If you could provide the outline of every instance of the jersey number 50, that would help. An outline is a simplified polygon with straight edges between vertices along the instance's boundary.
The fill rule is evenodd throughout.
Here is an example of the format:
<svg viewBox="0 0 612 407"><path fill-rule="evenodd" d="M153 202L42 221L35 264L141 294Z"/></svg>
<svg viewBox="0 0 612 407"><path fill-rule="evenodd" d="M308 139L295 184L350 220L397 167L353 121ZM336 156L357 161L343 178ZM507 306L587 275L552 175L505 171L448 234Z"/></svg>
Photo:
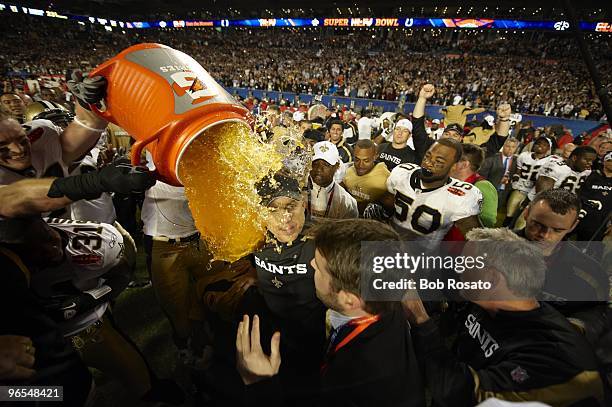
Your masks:
<svg viewBox="0 0 612 407"><path fill-rule="evenodd" d="M437 230L440 226L442 217L439 211L424 204L422 204L415 208L411 218L411 226L413 230L422 234L429 234ZM395 200L395 205L396 211L395 216L401 223L406 221L410 210L410 206L414 203L414 199L404 195L396 191ZM431 216L431 222L427 228L419 223L424 214L427 214Z"/></svg>

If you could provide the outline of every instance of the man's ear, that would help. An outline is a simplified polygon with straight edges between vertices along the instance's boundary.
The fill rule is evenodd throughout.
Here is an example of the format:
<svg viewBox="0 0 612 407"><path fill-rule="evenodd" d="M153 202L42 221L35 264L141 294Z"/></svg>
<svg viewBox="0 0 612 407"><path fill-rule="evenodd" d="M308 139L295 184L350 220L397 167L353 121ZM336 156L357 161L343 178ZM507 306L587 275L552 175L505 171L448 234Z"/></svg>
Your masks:
<svg viewBox="0 0 612 407"><path fill-rule="evenodd" d="M453 172L458 171L462 169L461 161L458 161L451 165L450 172Z"/></svg>
<svg viewBox="0 0 612 407"><path fill-rule="evenodd" d="M337 295L338 303L344 311L351 311L362 308L362 301L360 297L348 291L340 290Z"/></svg>

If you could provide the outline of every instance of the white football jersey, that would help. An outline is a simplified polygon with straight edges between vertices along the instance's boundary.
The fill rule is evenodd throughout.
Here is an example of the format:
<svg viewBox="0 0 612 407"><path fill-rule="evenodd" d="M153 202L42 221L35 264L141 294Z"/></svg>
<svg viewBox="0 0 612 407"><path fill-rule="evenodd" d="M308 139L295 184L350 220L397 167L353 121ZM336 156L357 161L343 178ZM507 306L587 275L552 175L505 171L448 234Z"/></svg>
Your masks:
<svg viewBox="0 0 612 407"><path fill-rule="evenodd" d="M538 171L537 177L544 176L554 180L554 184L553 188L560 188L568 190L571 192L576 193L582 184L590 174L592 170L586 170L579 173L570 168L562 157L556 155L552 155L542 160L540 169ZM536 196L536 190L535 186L529 192L528 197L531 201Z"/></svg>
<svg viewBox="0 0 612 407"><path fill-rule="evenodd" d="M413 164L401 164L393 169L387 181L387 187L389 192L395 195L395 214L393 218L393 225L400 235L406 231L422 236L419 240L427 240L435 243L429 246L433 247L442 240L455 221L475 215L480 215L482 200L482 194L474 185L452 178L444 185L438 188L430 189L423 188L420 177L420 167Z"/></svg>
<svg viewBox="0 0 612 407"><path fill-rule="evenodd" d="M512 183L512 189L528 194L535 185L538 172L542 164L549 157L544 157L540 159L535 159L532 152L523 152L518 156L517 160L516 173L513 178Z"/></svg>
<svg viewBox="0 0 612 407"><path fill-rule="evenodd" d="M89 292L95 297L108 293L109 287L103 286L105 273L118 265L123 255L123 238L119 231L112 225L94 222L55 218L45 218L46 222L53 228L59 231L67 240L64 262L57 266L44 269L32 276L31 287L36 294L43 298L49 298L53 296L73 294L77 291ZM61 325L62 332L67 336L72 335L84 329L101 318L108 305L104 303L90 311L76 316Z"/></svg>
<svg viewBox="0 0 612 407"><path fill-rule="evenodd" d="M31 147L31 155L32 171L16 172L4 167L0 166L0 185L8 185L26 178L41 178L47 176L61 177L66 175L66 170L62 158L63 152L60 140L61 129L48 120L39 119L25 123L26 129L26 133L30 139Z"/></svg>
<svg viewBox="0 0 612 407"><path fill-rule="evenodd" d="M70 219L87 220L103 223L112 224L116 219L116 213L111 194L104 192L99 198L88 200L81 200L74 202L70 205ZM94 147L81 161L78 167L73 170L69 175L78 175L97 169L98 158L100 151L99 147Z"/></svg>

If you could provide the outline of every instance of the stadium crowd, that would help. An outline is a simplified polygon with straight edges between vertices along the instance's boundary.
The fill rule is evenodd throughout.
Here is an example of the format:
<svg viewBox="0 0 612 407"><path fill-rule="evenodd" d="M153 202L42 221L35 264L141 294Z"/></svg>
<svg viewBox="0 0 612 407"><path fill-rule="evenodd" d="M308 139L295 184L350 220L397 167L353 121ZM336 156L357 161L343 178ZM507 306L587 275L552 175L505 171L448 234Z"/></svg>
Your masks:
<svg viewBox="0 0 612 407"><path fill-rule="evenodd" d="M62 385L65 406L91 405L96 396L90 368L95 368L128 388L134 403L184 405L186 390L177 378L162 378L115 320L114 304L125 289L151 289L171 326L176 360L196 373L194 383L212 405L355 406L473 406L495 398L511 402L539 402L551 406L605 406L612 401L611 259L612 255L612 134L604 129L575 139L560 126L538 129L514 115L552 104L550 115L573 116L577 107L602 116L584 72L570 59L534 67L542 52L559 53L556 41L549 49L495 52L496 42L480 47L484 55L462 54L478 40L431 39L431 47L449 47L442 55L419 52L400 59L400 47L422 47L419 37L407 44L399 34L378 39L370 32L344 38L329 36L311 41L306 34L289 31L281 39L262 32L205 33L164 31L128 36L56 31L57 39L32 26L28 34L14 27L12 40L27 35L29 42L4 41L6 71L26 70L30 80L57 73L48 83L6 80L0 111L0 384L18 387L29 385ZM195 57L219 82L241 86L295 89L312 93L362 92L364 97L404 98L416 102L411 114L360 112L337 106L290 106L250 99L242 102L252 113L257 141L281 146L290 137L308 157L304 186L294 177L291 154L284 160L285 167L256 182L267 238L258 249L234 262L214 261L207 243L196 227L184 189L155 179L153 155L145 151L142 167L129 164L130 135L91 111L103 100L110 85L103 77L83 77L75 68L89 68L130 43L154 40L170 44ZM418 253L453 259L488 253L484 268L441 264L413 276L440 284L457 279L468 288L488 281L488 288L433 290L401 286L400 295L383 300L367 290L382 252L362 248L362 242L381 242L387 250L402 241ZM143 287L132 281L137 249L144 249L150 283ZM444 122L425 117L426 104L443 104ZM496 111L478 124L468 118L485 105ZM87 57L69 40L96 45ZM459 47L459 57L447 56Z"/></svg>
<svg viewBox="0 0 612 407"><path fill-rule="evenodd" d="M493 108L501 101L511 102L516 112L562 117L599 120L603 113L577 48L570 37L524 34L460 34L432 35L430 31L361 30L350 32L282 30L263 31L251 30L206 31L194 30L162 30L107 32L97 28L79 26L79 30L66 29L68 23L37 20L34 26L31 18L21 17L25 24L19 25L12 16L4 27L6 40L2 45L5 76L11 72L22 72L27 75L62 74L69 67L87 70L132 44L140 42L159 42L179 49L194 57L220 82L227 86L312 94L325 94L374 99L414 101L416 91L424 82L433 82L438 88L433 104L450 105L457 94L473 106ZM609 60L612 50L606 38L590 40L605 85L612 89L612 69L605 61ZM84 56L80 49L93 49L93 53ZM223 58L218 57L223 49Z"/></svg>

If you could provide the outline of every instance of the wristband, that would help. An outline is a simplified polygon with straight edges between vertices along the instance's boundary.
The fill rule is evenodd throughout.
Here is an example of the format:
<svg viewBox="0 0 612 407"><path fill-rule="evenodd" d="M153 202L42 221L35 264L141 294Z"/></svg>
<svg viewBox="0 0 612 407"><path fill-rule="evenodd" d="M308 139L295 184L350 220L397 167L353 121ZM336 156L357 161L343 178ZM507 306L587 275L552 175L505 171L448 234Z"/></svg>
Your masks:
<svg viewBox="0 0 612 407"><path fill-rule="evenodd" d="M84 123L76 116L75 116L73 121L82 127L94 132L98 132L101 133L105 131L106 129L106 127L102 129L97 129L89 126Z"/></svg>

